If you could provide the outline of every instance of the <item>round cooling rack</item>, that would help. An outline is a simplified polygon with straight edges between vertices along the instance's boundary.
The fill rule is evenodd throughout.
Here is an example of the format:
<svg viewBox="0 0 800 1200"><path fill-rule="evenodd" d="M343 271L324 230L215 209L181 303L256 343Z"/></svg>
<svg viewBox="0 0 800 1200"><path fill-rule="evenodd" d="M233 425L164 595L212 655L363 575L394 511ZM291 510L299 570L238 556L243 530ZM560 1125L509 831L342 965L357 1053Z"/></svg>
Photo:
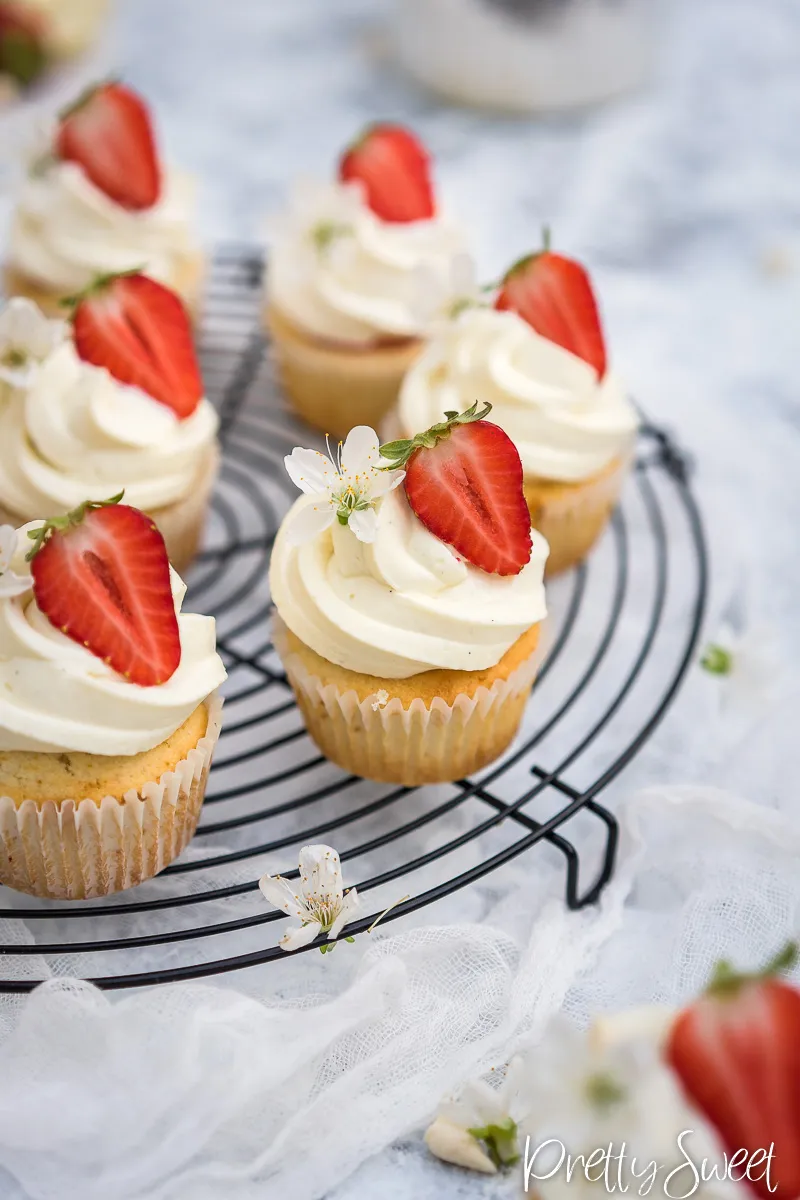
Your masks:
<svg viewBox="0 0 800 1200"><path fill-rule="evenodd" d="M668 435L644 422L632 477L604 538L587 563L548 586L550 615L539 674L519 735L507 755L475 778L423 789L392 787L350 777L322 758L308 736L270 639L269 554L279 521L296 494L281 461L292 445L316 443L283 412L260 323L261 259L252 249L230 248L216 255L201 338L207 391L220 408L224 457L204 552L189 578L188 609L216 615L219 650L228 668L224 725L198 833L184 855L156 879L107 900L54 904L0 888L0 992L24 992L58 975L90 979L105 988L124 988L196 978L253 967L284 956L277 944L284 916L266 904L256 884L264 870L295 878L298 847L311 842L331 843L340 851L347 885L357 884L367 914L346 931L361 934L391 902L405 896L384 918L387 922L434 903L518 858L518 870L535 870L539 855L563 856L567 905L575 910L596 901L614 871L618 823L598 797L650 737L672 702L694 653L705 608L707 565L701 520L689 484L686 459Z"/></svg>

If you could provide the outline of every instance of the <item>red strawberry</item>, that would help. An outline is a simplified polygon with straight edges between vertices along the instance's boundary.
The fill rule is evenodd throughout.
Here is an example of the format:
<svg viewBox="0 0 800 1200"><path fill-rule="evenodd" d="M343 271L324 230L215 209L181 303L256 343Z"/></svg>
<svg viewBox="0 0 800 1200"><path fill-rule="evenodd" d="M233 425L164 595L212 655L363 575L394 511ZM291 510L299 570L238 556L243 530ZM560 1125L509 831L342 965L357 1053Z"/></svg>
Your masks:
<svg viewBox="0 0 800 1200"><path fill-rule="evenodd" d="M182 301L174 292L139 272L135 271L101 278L76 300L72 318L75 346L80 359L104 368L124 384L138 387L173 410L180 419L188 418L196 410L204 391L194 346L191 325Z"/></svg>
<svg viewBox="0 0 800 1200"><path fill-rule="evenodd" d="M531 549L531 522L523 491L523 472L519 455L511 439L496 425L483 419L492 409L489 403L478 413L477 401L465 414L445 413L447 420L412 439L382 445L380 454L395 467L406 467L404 486L409 504L423 525L442 541L452 546L469 562L487 572L502 575L517 575L529 561Z"/></svg>
<svg viewBox="0 0 800 1200"><path fill-rule="evenodd" d="M568 350L594 367L601 380L605 374L607 362L604 339L596 300L588 273L577 261L549 251L549 236L545 233L545 250L519 260L506 274L495 302L496 309L515 311L542 336Z"/></svg>
<svg viewBox="0 0 800 1200"><path fill-rule="evenodd" d="M119 504L120 496L106 502L86 502L67 516L52 519L28 535L35 541L30 554L34 595L39 608L57 628L97 656L130 681L145 687L163 683L173 675L182 659L178 624L171 592L169 564L164 541L151 519L135 508Z"/></svg>
<svg viewBox="0 0 800 1200"><path fill-rule="evenodd" d="M95 186L123 208L142 211L153 206L161 195L161 174L149 111L143 100L132 90L117 82L107 82L88 90L75 103L60 114L60 122L55 141L55 153L63 160L78 163Z"/></svg>
<svg viewBox="0 0 800 1200"><path fill-rule="evenodd" d="M371 210L385 222L402 223L428 219L435 215L435 204L431 179L428 152L413 133L401 126L390 124L374 124L366 129L359 139L342 156L339 167L339 178L344 182L358 180L366 191L366 201Z"/></svg>
<svg viewBox="0 0 800 1200"><path fill-rule="evenodd" d="M44 47L44 27L39 15L11 1L0 0L0 75L7 74L23 86L27 86L37 78L48 64Z"/></svg>
<svg viewBox="0 0 800 1200"><path fill-rule="evenodd" d="M774 1154L767 1177L764 1157L752 1165L750 1188L764 1200L794 1200L800 1193L800 992L772 977L795 962L797 948L792 944L758 975L736 975L727 963L720 963L705 994L680 1014L671 1031L666 1051L667 1060L679 1076L689 1099L717 1129L728 1155L744 1147L751 1155L758 1151L768 1152L774 1142Z"/></svg>

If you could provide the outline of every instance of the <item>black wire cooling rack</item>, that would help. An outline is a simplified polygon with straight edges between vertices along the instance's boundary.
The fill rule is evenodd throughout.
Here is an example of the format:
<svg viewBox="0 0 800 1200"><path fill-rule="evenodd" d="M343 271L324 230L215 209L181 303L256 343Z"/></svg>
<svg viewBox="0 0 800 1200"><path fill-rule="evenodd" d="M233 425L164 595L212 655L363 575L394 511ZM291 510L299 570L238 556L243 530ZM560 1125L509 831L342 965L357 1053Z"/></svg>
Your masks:
<svg viewBox="0 0 800 1200"><path fill-rule="evenodd" d="M267 572L271 543L295 491L281 465L283 456L294 444L313 444L313 436L294 427L278 398L260 322L261 258L251 250L232 248L216 254L201 339L208 394L219 404L225 459L210 521L207 547L190 577L188 608L216 615L220 650L228 670L224 726L199 830L187 853L155 880L106 901L62 903L39 901L0 888L1 992L25 992L52 976L77 976L114 989L197 978L264 964L282 956L272 922L284 919L259 896L257 878L265 868L294 878L299 846L325 840L340 851L348 884L357 884L369 913L347 929L355 935L368 929L384 906L375 904L385 884L411 893L385 917L388 922L457 892L543 843L565 861L567 906L576 910L597 900L614 871L618 823L597 798L642 747L666 713L693 657L706 604L707 566L701 520L689 484L686 458L666 433L644 423L634 474L603 541L588 562L550 587L549 642L521 733L509 754L477 778L419 791L363 782L326 762L309 739L270 641ZM524 859L525 869L535 869L536 855Z"/></svg>

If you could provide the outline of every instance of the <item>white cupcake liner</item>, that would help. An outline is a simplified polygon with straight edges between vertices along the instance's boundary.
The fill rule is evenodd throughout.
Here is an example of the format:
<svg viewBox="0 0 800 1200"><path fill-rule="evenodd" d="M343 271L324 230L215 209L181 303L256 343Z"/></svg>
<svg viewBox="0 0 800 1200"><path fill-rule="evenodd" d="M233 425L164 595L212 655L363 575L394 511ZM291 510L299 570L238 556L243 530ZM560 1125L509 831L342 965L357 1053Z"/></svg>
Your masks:
<svg viewBox="0 0 800 1200"><path fill-rule="evenodd" d="M341 767L365 778L411 786L456 780L487 766L507 748L517 731L541 656L535 651L505 679L496 679L489 688L481 684L471 695L459 694L451 704L436 696L428 703L421 697L414 698L406 707L399 696L391 696L392 680L380 680L381 686L363 700L352 689L342 691L334 684L323 684L306 666L299 655L289 649L284 623L274 614L273 639L304 716L309 733L324 754Z"/></svg>
<svg viewBox="0 0 800 1200"><path fill-rule="evenodd" d="M182 852L196 831L212 758L221 727L222 700L216 693L207 699L208 719L206 734L174 769L119 796L106 795L100 802L66 796L60 803L50 800L40 804L30 799L21 802L0 795L0 883L26 893L54 899L80 899L100 897L129 888L159 873Z"/></svg>

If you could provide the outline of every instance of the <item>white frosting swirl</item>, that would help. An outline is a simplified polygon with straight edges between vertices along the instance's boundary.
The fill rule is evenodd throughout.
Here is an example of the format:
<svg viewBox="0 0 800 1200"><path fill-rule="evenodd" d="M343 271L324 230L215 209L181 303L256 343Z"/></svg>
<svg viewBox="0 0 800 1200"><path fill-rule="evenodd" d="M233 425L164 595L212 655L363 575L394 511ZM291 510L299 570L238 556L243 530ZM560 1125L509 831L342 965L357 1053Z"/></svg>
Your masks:
<svg viewBox="0 0 800 1200"><path fill-rule="evenodd" d="M503 428L514 441L527 476L565 482L578 482L601 472L612 460L630 450L638 424L637 414L615 373L608 371L601 382L592 366L536 332L514 312L482 308L468 309L433 341L407 374L401 389L397 415L402 436L410 436L431 426L448 410L463 411L476 401L492 403L491 420Z"/></svg>
<svg viewBox="0 0 800 1200"><path fill-rule="evenodd" d="M383 221L364 204L358 184L302 185L293 192L288 215L277 223L271 247L267 283L268 299L288 318L305 331L317 337L356 344L370 344L378 339L418 337L426 331L430 318L426 310L426 291L448 294L455 262L465 255L466 239L460 227L443 215L417 222L395 223Z"/></svg>
<svg viewBox="0 0 800 1200"><path fill-rule="evenodd" d="M138 389L122 385L105 370L80 361L71 342L53 352L38 369L28 389L14 392L0 404L0 505L24 517L36 511L52 515L72 509L87 498L102 499L125 488L125 502L150 512L187 496L209 456L219 424L215 409L205 398L190 417L181 421L169 408Z"/></svg>
<svg viewBox="0 0 800 1200"><path fill-rule="evenodd" d="M11 229L8 255L10 266L44 288L64 294L77 292L87 287L96 276L142 266L150 276L180 292L187 262L196 258L199 251L191 231L194 215L194 185L186 175L164 171L162 198L151 208L139 211L126 210L95 187L78 164L54 160L31 169L19 195Z"/></svg>
<svg viewBox="0 0 800 1200"><path fill-rule="evenodd" d="M31 590L15 598L0 597L0 751L83 752L102 755L133 755L154 748L174 733L192 713L226 678L225 668L216 651L214 618L179 612L187 588L173 570L172 575L173 596L178 617L182 654L179 667L167 683L145 688L123 679L100 659L56 629L38 608ZM25 533L39 522L32 522L18 531L17 552L10 566L19 575L31 574L24 557L31 545Z"/></svg>
<svg viewBox="0 0 800 1200"><path fill-rule="evenodd" d="M549 546L534 530L531 558L519 575L502 577L475 568L423 527L411 510L401 487L380 500L376 541L362 544L349 529L336 523L312 541L299 546L292 545L286 533L292 517L285 519L274 545L270 570L271 595L282 620L300 640L331 662L356 672L398 680L429 669L483 670L496 665L517 639L546 615L543 573ZM315 503L312 495L298 499L295 508Z"/></svg>

